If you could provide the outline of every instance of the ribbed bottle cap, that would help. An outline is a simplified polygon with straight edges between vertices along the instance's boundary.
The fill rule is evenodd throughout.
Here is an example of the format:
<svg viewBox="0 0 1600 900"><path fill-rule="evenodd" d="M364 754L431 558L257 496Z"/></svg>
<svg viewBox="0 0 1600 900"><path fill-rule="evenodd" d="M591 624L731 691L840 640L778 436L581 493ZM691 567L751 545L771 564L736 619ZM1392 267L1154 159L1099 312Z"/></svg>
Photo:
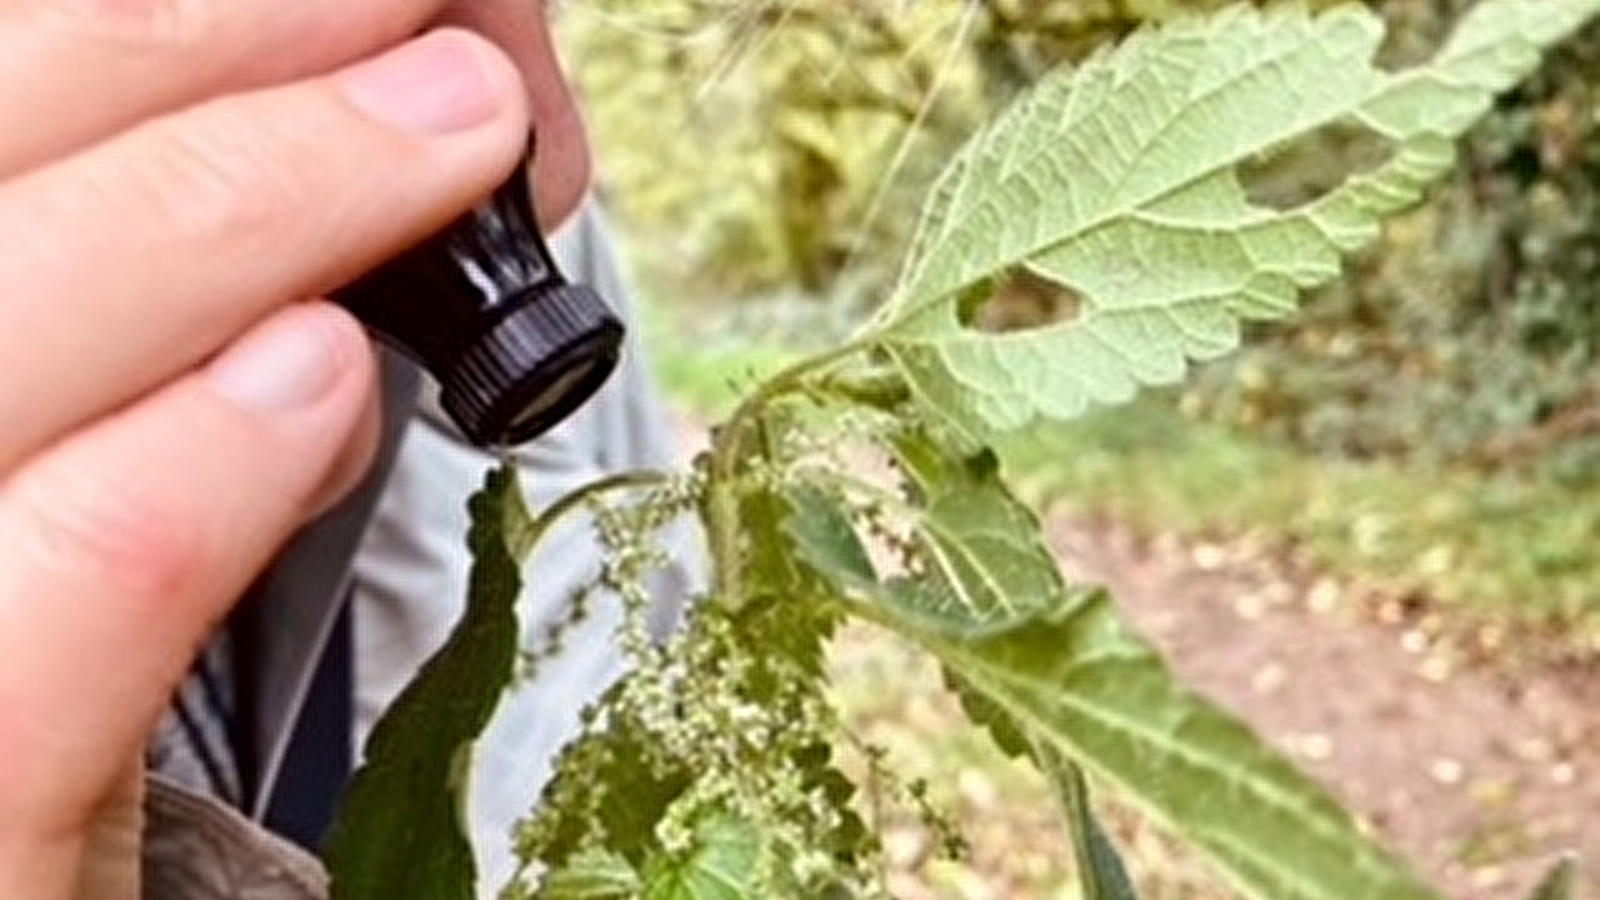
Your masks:
<svg viewBox="0 0 1600 900"><path fill-rule="evenodd" d="M596 292L581 284L547 284L536 289L540 295L525 301L475 341L442 379L440 404L472 442L485 446L526 442L551 428L583 404L603 383L617 364L624 328Z"/></svg>

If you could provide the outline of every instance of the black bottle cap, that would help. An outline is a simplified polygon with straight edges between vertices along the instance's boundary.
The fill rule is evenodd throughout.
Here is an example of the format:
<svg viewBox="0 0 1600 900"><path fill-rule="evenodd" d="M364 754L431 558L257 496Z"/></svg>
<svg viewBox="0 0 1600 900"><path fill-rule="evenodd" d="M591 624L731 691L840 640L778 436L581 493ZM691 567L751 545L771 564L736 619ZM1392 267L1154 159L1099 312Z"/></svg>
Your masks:
<svg viewBox="0 0 1600 900"><path fill-rule="evenodd" d="M594 291L581 283L544 284L533 289L542 295L514 305L500 321L482 333L441 378L441 405L471 441L482 446L515 445L545 432L587 401L617 366L625 328Z"/></svg>

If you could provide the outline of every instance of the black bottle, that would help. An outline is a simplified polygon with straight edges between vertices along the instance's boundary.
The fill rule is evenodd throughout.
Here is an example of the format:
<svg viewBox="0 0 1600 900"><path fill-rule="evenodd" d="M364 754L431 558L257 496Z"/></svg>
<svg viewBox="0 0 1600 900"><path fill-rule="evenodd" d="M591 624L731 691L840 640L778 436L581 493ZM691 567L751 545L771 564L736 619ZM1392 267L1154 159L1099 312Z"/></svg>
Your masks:
<svg viewBox="0 0 1600 900"><path fill-rule="evenodd" d="M589 399L616 366L624 332L621 322L590 287L566 281L557 269L534 215L524 167L519 167L492 196L445 229L332 295L368 326L422 364L440 382L442 407L473 443L486 447L510 446L530 440L557 424Z"/></svg>

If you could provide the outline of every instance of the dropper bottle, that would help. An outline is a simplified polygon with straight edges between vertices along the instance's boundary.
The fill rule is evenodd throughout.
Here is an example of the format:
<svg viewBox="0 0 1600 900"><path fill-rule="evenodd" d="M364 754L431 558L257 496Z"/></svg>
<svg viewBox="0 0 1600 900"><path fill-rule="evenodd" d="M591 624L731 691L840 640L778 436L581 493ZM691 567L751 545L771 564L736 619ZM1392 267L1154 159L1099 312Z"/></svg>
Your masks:
<svg viewBox="0 0 1600 900"><path fill-rule="evenodd" d="M624 326L594 290L563 278L544 240L533 207L524 167L520 167L486 200L441 231L332 295L370 328L425 367L440 384L442 408L472 443L491 449L524 443L553 427L588 400L618 365Z"/></svg>

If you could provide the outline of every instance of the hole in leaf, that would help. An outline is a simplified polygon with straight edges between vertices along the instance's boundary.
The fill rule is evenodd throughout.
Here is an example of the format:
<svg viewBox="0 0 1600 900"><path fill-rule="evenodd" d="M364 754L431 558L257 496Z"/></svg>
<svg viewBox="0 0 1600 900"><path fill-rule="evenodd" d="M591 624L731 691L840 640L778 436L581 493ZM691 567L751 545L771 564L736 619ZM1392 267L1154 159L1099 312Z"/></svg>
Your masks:
<svg viewBox="0 0 1600 900"><path fill-rule="evenodd" d="M1451 27L1470 4L1467 0L1439 0L1433 3L1401 3L1383 4L1380 12L1387 24L1386 35L1374 59L1375 66L1385 71L1395 72L1426 63L1437 54L1451 34Z"/></svg>
<svg viewBox="0 0 1600 900"><path fill-rule="evenodd" d="M1250 201L1257 205L1282 211L1296 209L1336 188L1351 176L1375 171L1392 158L1394 150L1391 142L1370 130L1352 122L1342 122L1329 125L1273 148L1240 165L1238 177Z"/></svg>
<svg viewBox="0 0 1600 900"><path fill-rule="evenodd" d="M1087 312L1087 300L1078 292L1049 280L1023 267L1016 267L990 284L992 289L978 297L975 303L963 311L962 320L969 327L979 331L995 333L1023 331L1076 321Z"/></svg>

